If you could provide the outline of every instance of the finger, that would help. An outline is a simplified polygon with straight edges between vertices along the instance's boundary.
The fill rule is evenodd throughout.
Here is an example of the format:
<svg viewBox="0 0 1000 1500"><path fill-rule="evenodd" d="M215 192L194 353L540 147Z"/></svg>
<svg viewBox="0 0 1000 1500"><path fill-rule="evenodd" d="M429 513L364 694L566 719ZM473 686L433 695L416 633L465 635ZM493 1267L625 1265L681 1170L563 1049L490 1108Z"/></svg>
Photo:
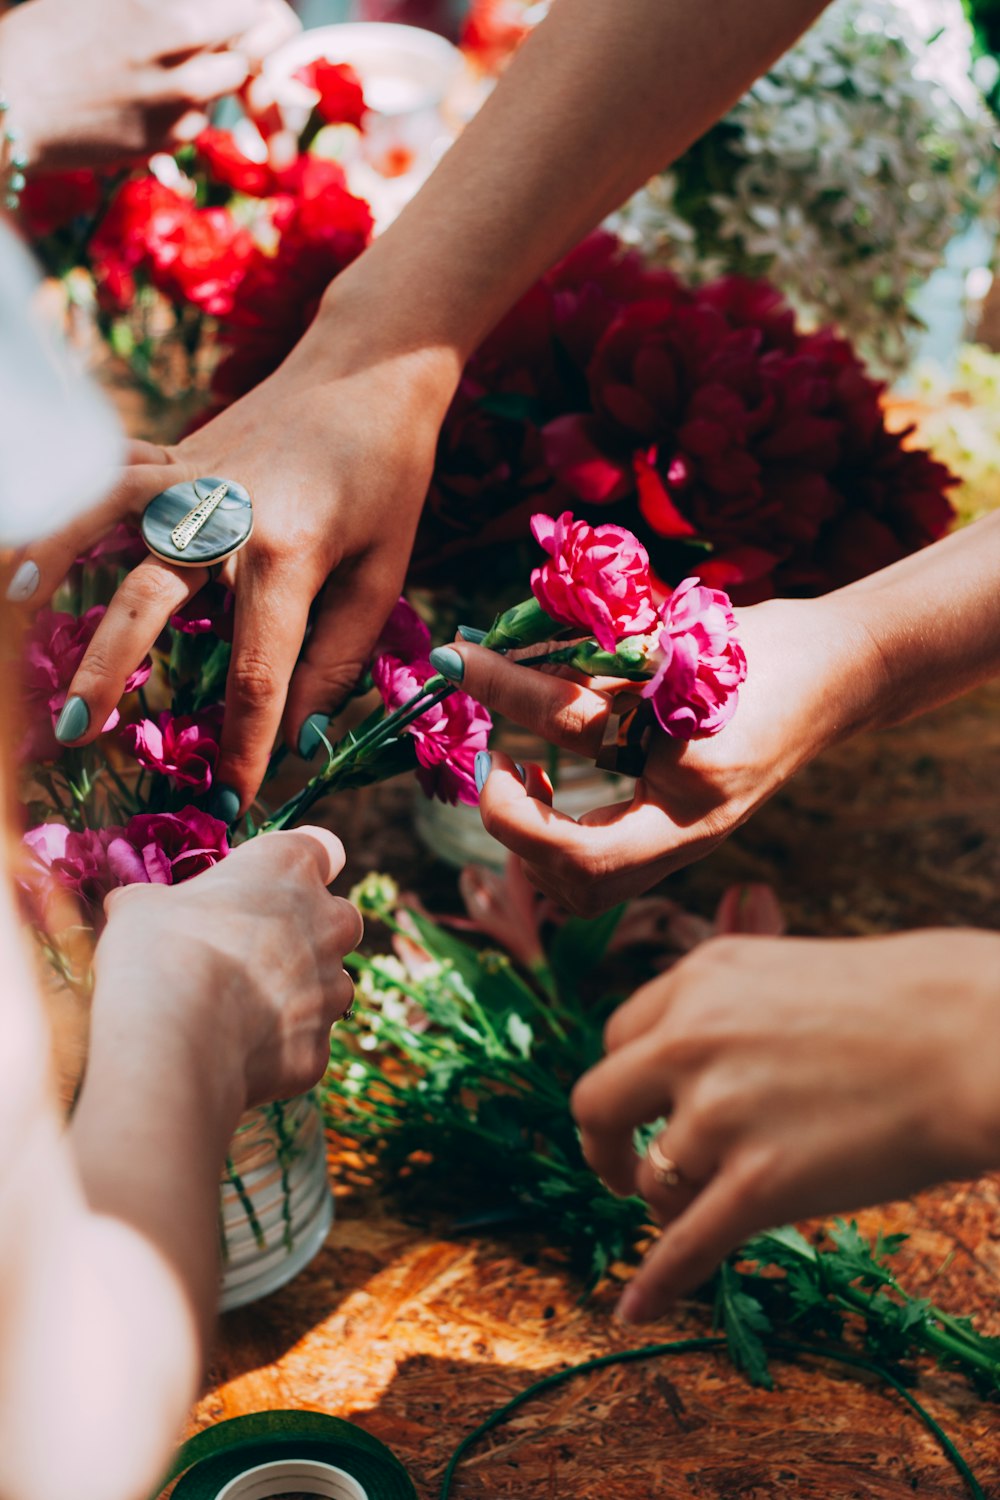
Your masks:
<svg viewBox="0 0 1000 1500"><path fill-rule="evenodd" d="M210 123L208 115L201 110L194 109L186 111L170 128L167 138L168 142L176 146L189 144L197 139Z"/></svg>
<svg viewBox="0 0 1000 1500"><path fill-rule="evenodd" d="M343 869L346 857L343 845L339 838L329 830L316 825L303 825L288 831L278 831L249 840L233 849L226 861L227 870L232 871L236 863L242 864L252 860L270 859L285 864L292 864L301 859L307 871L316 874L323 886L328 886ZM338 916L341 898L335 898L338 903Z"/></svg>
<svg viewBox="0 0 1000 1500"><path fill-rule="evenodd" d="M224 48L257 23L263 10L260 0L192 0L171 0L170 4L155 7L152 14L158 23L150 55L165 59L188 57L206 50L211 51Z"/></svg>
<svg viewBox="0 0 1000 1500"><path fill-rule="evenodd" d="M220 52L200 52L175 66L159 70L152 98L161 103L173 103L195 106L204 105L238 90L248 78L250 70L247 58L241 53L231 50Z"/></svg>
<svg viewBox="0 0 1000 1500"><path fill-rule="evenodd" d="M207 568L176 569L151 556L138 565L123 581L102 618L68 690L66 701L56 726L56 738L63 744L87 743L94 739L103 729L121 699L129 676L139 667L171 617L209 580Z"/></svg>
<svg viewBox="0 0 1000 1500"><path fill-rule="evenodd" d="M659 1224L666 1225L677 1219L714 1175L716 1160L711 1153L711 1144L704 1138L693 1137L687 1122L689 1117L681 1103L664 1130L660 1132L645 1154L635 1156L634 1191L650 1205ZM669 1165L669 1179L665 1163Z"/></svg>
<svg viewBox="0 0 1000 1500"><path fill-rule="evenodd" d="M661 1236L619 1302L618 1313L626 1322L644 1323L663 1315L673 1301L683 1294L703 1284L724 1257L768 1221L754 1189L755 1170L736 1164L720 1172Z"/></svg>
<svg viewBox="0 0 1000 1500"><path fill-rule="evenodd" d="M361 943L364 933L364 921L360 912L351 902L340 897L332 897L335 909L334 921L337 931L337 944L341 957L356 950Z"/></svg>
<svg viewBox="0 0 1000 1500"><path fill-rule="evenodd" d="M611 1053L646 1034L668 1011L684 966L679 964L667 975L660 975L642 987L616 1009L607 1022L604 1031L605 1052Z"/></svg>
<svg viewBox="0 0 1000 1500"><path fill-rule="evenodd" d="M217 784L210 806L215 815L230 823L249 805L263 781L284 710L288 685L306 632L311 595L303 593L301 580L294 572L251 565L240 576L240 587L236 596L233 649L228 674Z"/></svg>
<svg viewBox="0 0 1000 1500"><path fill-rule="evenodd" d="M461 684L463 690L490 709L535 732L551 743L591 759L597 756L610 706L607 695L536 669L512 663L499 654L471 644L457 642L432 653L432 662L442 674ZM461 670L454 665L455 657L461 662Z"/></svg>
<svg viewBox="0 0 1000 1500"><path fill-rule="evenodd" d="M301 22L284 0L261 0L254 23L240 34L238 41L239 50L248 58L252 66L256 67L275 50L288 41L301 30Z"/></svg>
<svg viewBox="0 0 1000 1500"><path fill-rule="evenodd" d="M287 743L308 759L320 745L320 733L325 735L332 712L338 708L362 676L370 660L376 640L397 599L399 590L382 580L372 565L360 564L337 569L327 583L302 656L291 677L282 728Z"/></svg>
<svg viewBox="0 0 1000 1500"><path fill-rule="evenodd" d="M183 466L142 461L124 470L118 482L105 501L87 512L58 534L32 545L23 559L31 562L38 571L38 580L30 598L33 605L49 599L68 574L76 558L97 542L122 520L139 518L153 496L186 477Z"/></svg>

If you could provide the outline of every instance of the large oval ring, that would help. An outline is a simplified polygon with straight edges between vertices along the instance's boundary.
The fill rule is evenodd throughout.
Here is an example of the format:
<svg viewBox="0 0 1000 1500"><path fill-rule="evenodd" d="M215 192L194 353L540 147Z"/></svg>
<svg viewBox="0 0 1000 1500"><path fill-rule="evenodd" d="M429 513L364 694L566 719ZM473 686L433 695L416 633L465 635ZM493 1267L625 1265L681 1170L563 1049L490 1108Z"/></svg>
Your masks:
<svg viewBox="0 0 1000 1500"><path fill-rule="evenodd" d="M643 774L654 730L655 720L650 702L631 690L620 690L614 694L604 726L601 748L596 757L595 763L600 769L637 778Z"/></svg>
<svg viewBox="0 0 1000 1500"><path fill-rule="evenodd" d="M207 477L177 483L155 496L149 503L142 516L141 535L151 553L174 566L185 567L209 567L221 563L245 546L253 531L253 507L249 491L238 482L217 477Z"/></svg>

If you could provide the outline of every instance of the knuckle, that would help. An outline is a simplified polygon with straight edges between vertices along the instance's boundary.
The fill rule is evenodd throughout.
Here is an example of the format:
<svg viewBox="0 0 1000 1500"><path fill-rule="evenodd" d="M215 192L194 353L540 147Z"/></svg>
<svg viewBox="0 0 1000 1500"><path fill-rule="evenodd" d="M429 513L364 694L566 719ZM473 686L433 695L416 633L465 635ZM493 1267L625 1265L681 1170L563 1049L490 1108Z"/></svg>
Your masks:
<svg viewBox="0 0 1000 1500"><path fill-rule="evenodd" d="M227 691L237 706L257 710L270 707L281 690L278 674L273 663L268 657L257 651L243 651L234 657L230 666L227 685Z"/></svg>
<svg viewBox="0 0 1000 1500"><path fill-rule="evenodd" d="M598 1133L608 1125L607 1113L600 1081L593 1073L586 1073L573 1087L570 1100L571 1111L579 1126L586 1131L592 1133Z"/></svg>
<svg viewBox="0 0 1000 1500"><path fill-rule="evenodd" d="M119 601L122 607L146 612L161 609L166 613L171 612L177 605L178 582L169 574L156 567L139 566L130 573L119 589Z"/></svg>

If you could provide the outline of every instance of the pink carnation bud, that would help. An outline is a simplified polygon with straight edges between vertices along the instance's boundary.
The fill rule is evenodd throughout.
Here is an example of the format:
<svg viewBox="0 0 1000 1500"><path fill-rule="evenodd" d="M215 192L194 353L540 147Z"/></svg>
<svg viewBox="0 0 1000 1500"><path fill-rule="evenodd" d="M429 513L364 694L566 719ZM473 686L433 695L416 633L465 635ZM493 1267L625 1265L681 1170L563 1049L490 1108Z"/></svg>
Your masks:
<svg viewBox="0 0 1000 1500"><path fill-rule="evenodd" d="M594 636L603 648L612 652L622 637L646 633L654 627L656 620L651 591L648 554L636 537L626 529L609 523L593 528L567 511L557 518L537 513L531 520L532 533L551 558L531 574L531 589L540 606L555 619Z"/></svg>
<svg viewBox="0 0 1000 1500"><path fill-rule="evenodd" d="M682 739L706 737L720 732L736 710L739 688L747 676L746 657L737 636L737 625L728 596L722 591L701 586L697 577L684 580L661 607L659 637L660 662L655 675L642 689L642 696L650 699L659 723L667 734Z"/></svg>

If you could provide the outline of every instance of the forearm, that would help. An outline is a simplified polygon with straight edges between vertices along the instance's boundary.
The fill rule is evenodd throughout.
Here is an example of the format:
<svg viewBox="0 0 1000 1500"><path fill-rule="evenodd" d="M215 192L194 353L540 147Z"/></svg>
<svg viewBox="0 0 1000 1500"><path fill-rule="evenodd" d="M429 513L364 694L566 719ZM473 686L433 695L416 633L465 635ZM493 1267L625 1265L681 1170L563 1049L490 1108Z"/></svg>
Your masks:
<svg viewBox="0 0 1000 1500"><path fill-rule="evenodd" d="M886 727L927 711L1000 674L1000 513L990 516L830 596L833 608L865 629L870 640L879 681L867 727Z"/></svg>
<svg viewBox="0 0 1000 1500"><path fill-rule="evenodd" d="M217 1224L219 1170L242 1101L219 1093L212 1076L211 1049L191 1047L167 1019L151 1029L148 999L136 1007L137 1025L103 1019L99 992L87 1076L70 1131L54 1146L30 1256L25 1257L16 1411L24 1441L12 1474L11 1500L58 1500L70 1493L80 1500L136 1500L149 1491L165 1465L201 1378L218 1293Z"/></svg>
<svg viewBox="0 0 1000 1500"><path fill-rule="evenodd" d="M720 116L821 11L821 0L771 0L752 8L737 0L695 6L688 0L561 0L525 44L489 100L395 224L331 287L325 310L338 315L356 308L372 329L389 327L397 340L416 345L441 344L463 361L506 310L546 269L652 174L668 165Z"/></svg>

